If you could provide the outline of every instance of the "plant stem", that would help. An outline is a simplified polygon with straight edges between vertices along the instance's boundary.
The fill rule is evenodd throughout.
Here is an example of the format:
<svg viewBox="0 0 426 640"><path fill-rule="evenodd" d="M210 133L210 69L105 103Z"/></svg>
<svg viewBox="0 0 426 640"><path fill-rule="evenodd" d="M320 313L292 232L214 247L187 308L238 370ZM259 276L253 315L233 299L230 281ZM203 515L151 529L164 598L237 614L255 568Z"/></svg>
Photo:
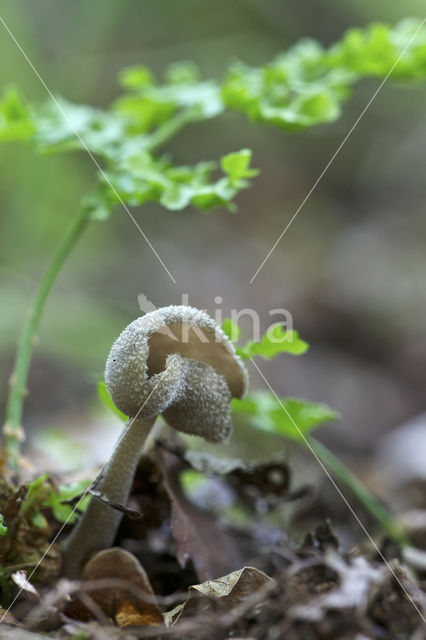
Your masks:
<svg viewBox="0 0 426 640"><path fill-rule="evenodd" d="M3 459L7 470L14 474L18 473L20 444L24 437L24 433L21 424L24 398L27 392L26 385L32 352L36 342L38 326L48 296L54 282L66 258L88 222L88 209L82 206L68 228L62 240L56 249L50 263L41 280L36 291L21 331L18 343L14 366L10 379L10 387L3 430Z"/></svg>
<svg viewBox="0 0 426 640"><path fill-rule="evenodd" d="M147 144L147 148L151 151L155 150L175 135L186 125L194 119L194 118L189 109L178 113L166 121L155 130L149 137Z"/></svg>
<svg viewBox="0 0 426 640"><path fill-rule="evenodd" d="M400 544L403 547L412 546L404 531L399 527L392 515L357 477L324 445L315 438L311 437L307 437L307 441L314 452L325 466L356 496L364 507L383 527L390 537Z"/></svg>

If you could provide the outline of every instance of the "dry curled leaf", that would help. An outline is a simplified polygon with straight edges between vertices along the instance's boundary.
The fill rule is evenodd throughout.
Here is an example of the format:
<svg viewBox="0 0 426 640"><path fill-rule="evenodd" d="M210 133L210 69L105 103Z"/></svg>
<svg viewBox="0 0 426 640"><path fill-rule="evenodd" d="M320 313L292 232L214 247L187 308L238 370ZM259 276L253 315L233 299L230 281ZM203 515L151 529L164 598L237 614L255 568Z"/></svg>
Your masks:
<svg viewBox="0 0 426 640"><path fill-rule="evenodd" d="M256 604L265 598L266 594L275 587L275 581L264 573L253 567L245 567L215 580L210 580L203 583L189 587L187 601L183 604L176 607L165 615L166 626L174 625L182 616L193 616L201 613L205 614L228 613L245 604L257 592L264 589L266 593L259 593L259 599L256 599Z"/></svg>
<svg viewBox="0 0 426 640"><path fill-rule="evenodd" d="M145 571L137 559L130 553L120 548L111 548L97 553L87 563L82 574L82 586L81 590L84 595L79 595L79 601L67 608L67 614L71 617L81 620L87 620L95 615L100 610L108 620L121 627L132 626L155 626L163 624L163 618L156 604L154 594ZM99 581L99 588L95 583Z"/></svg>

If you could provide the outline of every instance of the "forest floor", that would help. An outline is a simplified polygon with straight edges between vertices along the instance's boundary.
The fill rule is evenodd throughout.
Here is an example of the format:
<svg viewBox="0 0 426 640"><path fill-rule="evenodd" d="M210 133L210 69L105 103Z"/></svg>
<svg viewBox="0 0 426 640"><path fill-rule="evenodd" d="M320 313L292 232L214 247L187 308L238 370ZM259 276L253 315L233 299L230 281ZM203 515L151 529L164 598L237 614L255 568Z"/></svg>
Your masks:
<svg viewBox="0 0 426 640"><path fill-rule="evenodd" d="M0 538L0 552L4 569L0 582L4 596L0 637L18 640L45 638L82 640L147 638L264 640L357 639L402 639L421 640L426 638L426 561L426 507L424 485L408 487L410 507L404 516L416 553L406 553L379 533L371 539L361 528L374 532L374 525L360 508L355 518L331 486L319 490L308 483L294 488L291 470L285 460L254 464L231 459L224 463L174 444L161 443L140 463L127 510L114 547L87 565L81 581L70 581L60 577L61 541L72 527L67 526L53 546L48 546L60 528L49 507L42 507L38 523L29 509L21 510L27 488L12 489L3 483L0 493L1 509L8 523L8 532ZM34 574L33 567L44 557Z"/></svg>

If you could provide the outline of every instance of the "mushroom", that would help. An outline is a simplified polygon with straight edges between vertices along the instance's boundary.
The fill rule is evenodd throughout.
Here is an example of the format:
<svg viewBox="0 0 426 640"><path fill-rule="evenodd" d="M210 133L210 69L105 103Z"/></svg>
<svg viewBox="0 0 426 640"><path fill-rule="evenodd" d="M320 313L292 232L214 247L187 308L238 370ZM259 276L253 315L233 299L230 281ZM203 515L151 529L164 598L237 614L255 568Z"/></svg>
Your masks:
<svg viewBox="0 0 426 640"><path fill-rule="evenodd" d="M123 504L127 502L137 465L147 439L157 416L161 414L169 425L182 432L203 437L210 442L217 443L227 440L232 430L230 403L232 397L240 398L244 395L248 381L245 367L224 333L205 312L188 306L170 306L156 310L137 319L127 326L112 346L106 364L105 381L113 402L129 419L97 487L106 500L102 501L92 498L87 509L66 542L63 557L63 574L70 578L79 577L84 564L93 553L112 546L123 515L122 511L113 508L106 502Z"/></svg>

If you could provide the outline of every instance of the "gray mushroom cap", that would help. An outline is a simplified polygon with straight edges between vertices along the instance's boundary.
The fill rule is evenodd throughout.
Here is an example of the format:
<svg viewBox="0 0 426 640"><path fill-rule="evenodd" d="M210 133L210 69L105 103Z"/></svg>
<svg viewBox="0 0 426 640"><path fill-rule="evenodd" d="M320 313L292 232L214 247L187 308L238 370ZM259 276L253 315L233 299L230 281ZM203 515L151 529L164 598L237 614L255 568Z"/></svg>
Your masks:
<svg viewBox="0 0 426 640"><path fill-rule="evenodd" d="M113 401L120 410L130 417L145 417L154 416L161 413L166 421L177 430L200 436L211 442L219 442L227 439L232 431L230 412L231 397L242 397L246 390L248 379L245 367L225 334L205 312L188 306L170 306L156 310L137 319L127 326L112 346L106 365L105 378L107 387Z"/></svg>

